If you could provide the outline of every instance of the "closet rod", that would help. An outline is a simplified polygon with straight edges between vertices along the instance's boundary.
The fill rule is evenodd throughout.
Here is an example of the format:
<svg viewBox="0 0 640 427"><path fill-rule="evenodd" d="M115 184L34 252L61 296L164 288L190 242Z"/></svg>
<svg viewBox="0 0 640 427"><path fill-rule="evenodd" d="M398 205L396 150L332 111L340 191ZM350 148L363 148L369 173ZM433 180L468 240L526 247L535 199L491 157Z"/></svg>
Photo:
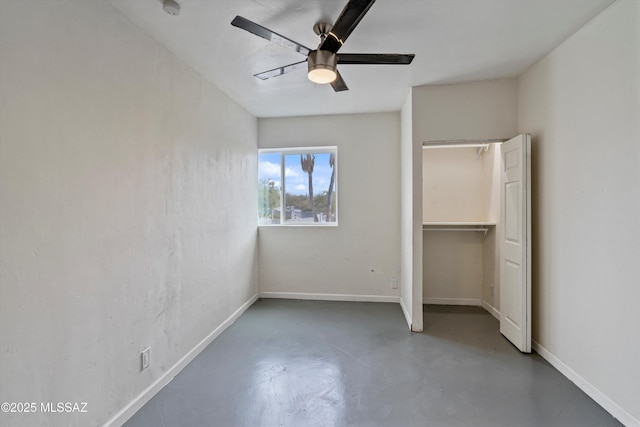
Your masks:
<svg viewBox="0 0 640 427"><path fill-rule="evenodd" d="M483 232L486 237L488 230L487 228L427 228L423 227L423 231L466 231Z"/></svg>

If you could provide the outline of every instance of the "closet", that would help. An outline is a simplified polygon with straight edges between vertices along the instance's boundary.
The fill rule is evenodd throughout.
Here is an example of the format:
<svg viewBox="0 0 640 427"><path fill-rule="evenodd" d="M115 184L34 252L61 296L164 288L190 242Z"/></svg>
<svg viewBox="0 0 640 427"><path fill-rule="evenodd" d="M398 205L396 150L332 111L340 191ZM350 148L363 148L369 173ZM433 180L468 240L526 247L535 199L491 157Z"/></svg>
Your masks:
<svg viewBox="0 0 640 427"><path fill-rule="evenodd" d="M401 300L410 304L408 316L417 329L428 329L418 309L420 303L480 305L500 319L500 332L524 353L530 351L531 309L531 242L530 163L531 141L529 135L518 133L518 82L514 78L468 83L414 87L401 112L403 177L403 189L412 189L412 201L403 193L403 218L411 218L410 234L406 222L402 222L404 258ZM411 284L410 294L406 286L407 281ZM418 241L422 246L408 246Z"/></svg>
<svg viewBox="0 0 640 427"><path fill-rule="evenodd" d="M482 306L500 320L500 332L523 352L531 352L531 196L530 136L522 134L502 143L487 143L460 141L454 143L430 142L423 144L422 154L423 246L423 303L440 304L475 305Z"/></svg>
<svg viewBox="0 0 640 427"><path fill-rule="evenodd" d="M500 144L495 142L450 141L446 142L427 142L423 144L422 154L423 228L423 302L427 304L476 305L484 307L499 319L499 248L497 232L499 230L501 161Z"/></svg>

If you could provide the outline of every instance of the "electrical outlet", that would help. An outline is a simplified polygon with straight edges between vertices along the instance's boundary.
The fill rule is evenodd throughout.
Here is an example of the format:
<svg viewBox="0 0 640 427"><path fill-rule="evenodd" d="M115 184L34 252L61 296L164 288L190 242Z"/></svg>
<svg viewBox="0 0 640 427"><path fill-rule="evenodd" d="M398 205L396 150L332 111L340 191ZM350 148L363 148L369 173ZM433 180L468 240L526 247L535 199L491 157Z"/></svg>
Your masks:
<svg viewBox="0 0 640 427"><path fill-rule="evenodd" d="M391 276L389 280L390 285L392 289L397 289L398 287L398 278L394 276Z"/></svg>
<svg viewBox="0 0 640 427"><path fill-rule="evenodd" d="M141 370L144 370L149 367L150 363L150 347L146 347L141 353Z"/></svg>

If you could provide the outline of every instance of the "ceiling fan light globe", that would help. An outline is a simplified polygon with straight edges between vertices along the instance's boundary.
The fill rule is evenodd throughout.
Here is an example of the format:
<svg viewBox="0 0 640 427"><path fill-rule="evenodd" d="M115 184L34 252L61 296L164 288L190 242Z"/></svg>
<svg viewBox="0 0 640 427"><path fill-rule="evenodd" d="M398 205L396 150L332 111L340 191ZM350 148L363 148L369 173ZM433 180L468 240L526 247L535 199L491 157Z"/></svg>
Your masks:
<svg viewBox="0 0 640 427"><path fill-rule="evenodd" d="M337 78L337 74L333 69L325 68L318 67L313 69L308 72L308 79L317 84L327 84L333 82Z"/></svg>

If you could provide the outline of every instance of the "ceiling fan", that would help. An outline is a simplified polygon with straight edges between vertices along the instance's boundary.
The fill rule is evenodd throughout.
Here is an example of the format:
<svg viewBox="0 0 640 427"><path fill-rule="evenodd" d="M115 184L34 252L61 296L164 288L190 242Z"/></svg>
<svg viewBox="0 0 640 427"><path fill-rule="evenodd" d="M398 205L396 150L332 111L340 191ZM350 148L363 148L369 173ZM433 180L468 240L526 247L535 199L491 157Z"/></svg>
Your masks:
<svg viewBox="0 0 640 427"><path fill-rule="evenodd" d="M240 28L279 45L292 49L307 57L305 60L256 74L255 77L264 80L282 75L291 71L306 67L308 68L308 78L315 83L322 84L330 83L335 92L349 90L337 69L337 64L362 64L406 65L411 63L415 55L409 54L337 53L343 44L376 0L349 0L334 25L324 22L316 23L313 28L315 33L320 36L321 41L315 50L305 46L240 16L236 16L230 23L234 26Z"/></svg>

